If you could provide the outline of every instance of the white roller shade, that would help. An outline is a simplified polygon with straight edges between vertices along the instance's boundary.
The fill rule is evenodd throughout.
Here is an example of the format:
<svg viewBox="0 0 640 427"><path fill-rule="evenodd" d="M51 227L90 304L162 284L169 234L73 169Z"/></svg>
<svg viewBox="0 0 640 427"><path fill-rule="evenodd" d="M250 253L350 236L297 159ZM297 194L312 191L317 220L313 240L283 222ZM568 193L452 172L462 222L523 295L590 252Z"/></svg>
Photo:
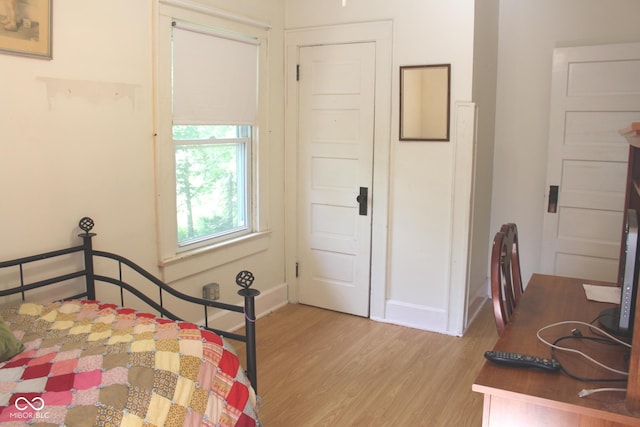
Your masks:
<svg viewBox="0 0 640 427"><path fill-rule="evenodd" d="M234 38L216 34L204 29L185 28L182 23L173 27L173 124L180 125L219 124L254 125L256 120L257 100L257 69L258 45L254 40Z"/></svg>

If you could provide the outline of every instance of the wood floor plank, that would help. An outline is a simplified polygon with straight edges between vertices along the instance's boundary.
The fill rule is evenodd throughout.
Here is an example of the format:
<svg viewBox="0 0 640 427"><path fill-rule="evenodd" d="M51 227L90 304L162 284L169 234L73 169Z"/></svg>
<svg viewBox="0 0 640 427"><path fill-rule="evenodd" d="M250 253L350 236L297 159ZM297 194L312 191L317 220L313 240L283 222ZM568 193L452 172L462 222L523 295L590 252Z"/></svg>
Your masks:
<svg viewBox="0 0 640 427"><path fill-rule="evenodd" d="M259 414L261 422L267 427L372 426L480 426L482 419L482 396L471 391L471 386L484 360L483 352L493 347L497 337L490 304L486 304L464 337L455 337L372 321L368 319L292 303L257 321L259 393L262 399ZM245 351L242 345L235 345L240 355Z"/></svg>

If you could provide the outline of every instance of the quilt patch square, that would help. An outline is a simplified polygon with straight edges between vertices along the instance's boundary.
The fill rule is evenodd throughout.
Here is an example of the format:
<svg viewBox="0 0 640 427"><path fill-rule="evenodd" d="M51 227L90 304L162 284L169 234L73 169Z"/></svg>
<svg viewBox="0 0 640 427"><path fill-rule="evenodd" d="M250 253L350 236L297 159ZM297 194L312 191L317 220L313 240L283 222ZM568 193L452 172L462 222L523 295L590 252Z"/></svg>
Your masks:
<svg viewBox="0 0 640 427"><path fill-rule="evenodd" d="M72 373L75 369L78 363L78 358L71 358L52 363L51 371L51 375L55 376Z"/></svg>
<svg viewBox="0 0 640 427"><path fill-rule="evenodd" d="M111 369L107 370L102 373L102 381L101 386L105 386L104 387L117 384L127 384L128 380L128 370L125 366L121 366Z"/></svg>
<svg viewBox="0 0 640 427"><path fill-rule="evenodd" d="M16 378L16 379L9 381L5 382L5 381L0 382L0 394L4 395L5 394L9 394L15 390L17 384L16 381L20 378ZM0 401L0 405L2 404Z"/></svg>
<svg viewBox="0 0 640 427"><path fill-rule="evenodd" d="M150 403L146 415L146 419L151 423L155 425L159 426L163 425L166 419L168 414L171 407L171 401L168 399L159 395L152 395Z"/></svg>
<svg viewBox="0 0 640 427"><path fill-rule="evenodd" d="M135 414L141 418L145 418L151 399L151 394L150 390L143 389L136 386L129 387L127 399L126 408L131 414Z"/></svg>
<svg viewBox="0 0 640 427"><path fill-rule="evenodd" d="M141 388L146 390L150 390L153 388L154 380L154 374L155 370L153 368L139 367L130 367L128 373L129 383L137 386Z"/></svg>
<svg viewBox="0 0 640 427"><path fill-rule="evenodd" d="M183 377L187 378L194 381L197 379L202 361L199 357L193 356L183 355L180 359L180 369L179 374Z"/></svg>
<svg viewBox="0 0 640 427"><path fill-rule="evenodd" d="M14 384L16 384L14 389L14 393L26 393L33 392L40 393L45 391L45 385L48 379L46 376L41 378L35 378L27 380L20 381Z"/></svg>
<svg viewBox="0 0 640 427"><path fill-rule="evenodd" d="M246 386L240 383L234 382L229 393L226 398L226 402L230 405L235 408L240 409L244 408L247 403L249 399L249 392Z"/></svg>
<svg viewBox="0 0 640 427"><path fill-rule="evenodd" d="M38 365L48 363L56 356L56 348L45 348L47 349L42 349L36 352L31 360L27 365L30 366Z"/></svg>
<svg viewBox="0 0 640 427"><path fill-rule="evenodd" d="M99 341L107 339L110 337L112 333L111 330L107 330L103 331L95 332L90 333L87 339L89 341Z"/></svg>
<svg viewBox="0 0 640 427"><path fill-rule="evenodd" d="M128 355L129 359L128 363L132 366L149 367L153 367L155 362L155 356L154 352L148 351L144 351L140 352L133 352Z"/></svg>
<svg viewBox="0 0 640 427"><path fill-rule="evenodd" d="M123 421L123 413L115 408L106 406L102 406L98 408L98 413L96 419L96 424L104 426L110 426L129 425L127 424L121 424Z"/></svg>
<svg viewBox="0 0 640 427"><path fill-rule="evenodd" d="M100 390L96 387L92 388L79 391L73 392L72 404L78 406L92 406L99 402Z"/></svg>
<svg viewBox="0 0 640 427"><path fill-rule="evenodd" d="M90 356L79 358L76 369L76 372L84 372L94 370L97 368L101 368L103 364L103 355L92 355Z"/></svg>
<svg viewBox="0 0 640 427"><path fill-rule="evenodd" d="M55 356L53 360L55 362L71 359L77 359L80 355L82 351L80 350L82 349L74 349L70 350L67 350L58 352Z"/></svg>
<svg viewBox="0 0 640 427"><path fill-rule="evenodd" d="M30 362L31 358L27 357L26 358L24 353L17 355L13 358L8 361L3 367L6 368L10 368L26 366Z"/></svg>
<svg viewBox="0 0 640 427"><path fill-rule="evenodd" d="M223 347L223 343L222 338L218 335L210 331L204 330L200 332L204 340L208 343L213 344L213 346Z"/></svg>
<svg viewBox="0 0 640 427"><path fill-rule="evenodd" d="M187 408L178 404L172 404L167 415L164 425L166 427L183 427L185 424L185 420L187 413Z"/></svg>
<svg viewBox="0 0 640 427"><path fill-rule="evenodd" d="M149 332L154 333L156 328L155 325L151 324L136 324L136 325L133 330L134 334L138 335L143 334Z"/></svg>
<svg viewBox="0 0 640 427"><path fill-rule="evenodd" d="M156 342L156 349L159 351L164 351L169 352L176 353L180 352L181 342L176 340L164 339L158 339Z"/></svg>
<svg viewBox="0 0 640 427"><path fill-rule="evenodd" d="M154 381L152 391L156 394L164 397L168 399L172 398L178 381L178 376L168 371L165 371L161 369L155 369L154 372Z"/></svg>
<svg viewBox="0 0 640 427"><path fill-rule="evenodd" d="M203 356L205 360L217 366L222 358L223 348L220 346L215 346L212 344L205 342L203 345Z"/></svg>
<svg viewBox="0 0 640 427"><path fill-rule="evenodd" d="M22 315L34 316L38 316L42 313L43 307L42 305L33 303L24 303L18 308L18 313Z"/></svg>
<svg viewBox="0 0 640 427"><path fill-rule="evenodd" d="M69 334L73 335L88 334L91 332L91 325L89 324L81 324L73 327L69 330Z"/></svg>
<svg viewBox="0 0 640 427"><path fill-rule="evenodd" d="M107 345L104 353L107 354L112 354L125 353L129 350L130 346L130 342L118 342L113 344Z"/></svg>
<svg viewBox="0 0 640 427"><path fill-rule="evenodd" d="M5 364L4 369L0 369L0 382L5 383L5 382L9 383L14 382L21 378L25 367L20 366L20 367L7 368Z"/></svg>
<svg viewBox="0 0 640 427"><path fill-rule="evenodd" d="M126 407L128 396L128 387L125 385L113 385L111 386L106 386L102 387L98 390L99 392L98 400L100 404L108 406L122 409Z"/></svg>
<svg viewBox="0 0 640 427"><path fill-rule="evenodd" d="M140 417L134 414L128 413L123 416L123 419L121 425L129 427L142 427L144 424L144 420Z"/></svg>
<svg viewBox="0 0 640 427"><path fill-rule="evenodd" d="M8 404L12 396L12 393L8 392L7 393L3 392L0 392L0 405L4 406L6 407ZM0 410L3 409L5 408L1 408L0 409ZM1 414L1 410L0 412Z"/></svg>
<svg viewBox="0 0 640 427"><path fill-rule="evenodd" d="M22 375L22 379L27 380L35 378L44 377L48 375L51 369L52 365L48 363L32 366L27 366Z"/></svg>
<svg viewBox="0 0 640 427"><path fill-rule="evenodd" d="M193 411L191 411L186 414L183 424L183 427L199 427L203 426L202 413Z"/></svg>
<svg viewBox="0 0 640 427"><path fill-rule="evenodd" d="M65 344L61 348L61 350L66 351L81 349L83 345L87 342L88 338L88 334L68 334L65 340ZM60 340L62 338L57 336L56 340Z"/></svg>
<svg viewBox="0 0 640 427"><path fill-rule="evenodd" d="M179 332L175 325L176 324L165 324L163 325L158 325L156 333L156 337L159 339L168 339L175 340L179 338Z"/></svg>
<svg viewBox="0 0 640 427"><path fill-rule="evenodd" d="M187 407L192 398L195 388L195 383L188 379L180 376L177 380L172 398L173 402L183 406Z"/></svg>
<svg viewBox="0 0 640 427"><path fill-rule="evenodd" d="M178 373L180 368L180 358L179 354L171 352L163 351L157 351L155 354L155 368L169 371L174 373Z"/></svg>
<svg viewBox="0 0 640 427"><path fill-rule="evenodd" d="M62 391L71 389L73 385L74 379L74 375L71 373L65 374L49 377L46 383L45 389L48 391Z"/></svg>
<svg viewBox="0 0 640 427"><path fill-rule="evenodd" d="M104 324L107 325L111 325L115 320L115 316L113 312L109 312L111 313L107 313L103 316L97 318L94 323L96 325Z"/></svg>
<svg viewBox="0 0 640 427"><path fill-rule="evenodd" d="M155 341L152 339L146 339L142 340L137 340L132 343L130 347L132 352L147 352L154 351L155 349Z"/></svg>
<svg viewBox="0 0 640 427"><path fill-rule="evenodd" d="M90 388L99 386L101 384L102 376L101 370L97 369L92 371L76 373L73 384L73 388L77 390L85 390Z"/></svg>
<svg viewBox="0 0 640 427"><path fill-rule="evenodd" d="M193 397L191 403L191 408L195 411L204 414L206 410L209 398L209 393L208 391L198 387L196 387L193 393Z"/></svg>
<svg viewBox="0 0 640 427"><path fill-rule="evenodd" d="M108 345L112 345L120 343L127 343L132 341L133 340L133 336L129 334L117 334L119 335L115 335L111 336L111 337L107 343Z"/></svg>
<svg viewBox="0 0 640 427"><path fill-rule="evenodd" d="M220 368L223 372L234 378L238 371L240 366L239 359L232 353L224 349L219 365Z"/></svg>
<svg viewBox="0 0 640 427"><path fill-rule="evenodd" d="M51 326L52 331L53 330L65 330L70 329L73 325L73 321L69 320L56 320Z"/></svg>
<svg viewBox="0 0 640 427"><path fill-rule="evenodd" d="M197 378L197 380L201 387L205 389L210 389L214 377L216 373L216 365L212 364L205 361L205 362L201 364Z"/></svg>
<svg viewBox="0 0 640 427"><path fill-rule="evenodd" d="M233 379L221 372L218 372L215 376L211 385L211 391L212 391L223 399L227 397L231 390L233 383Z"/></svg>
<svg viewBox="0 0 640 427"><path fill-rule="evenodd" d="M73 401L73 393L70 391L62 391L60 392L46 392L41 396L45 403L45 407L54 406L66 406L70 405Z"/></svg>
<svg viewBox="0 0 640 427"><path fill-rule="evenodd" d="M82 305L75 301L68 301L61 304L58 310L59 313L64 314L73 314L73 318L75 319L76 315L76 313L80 311L82 307Z"/></svg>
<svg viewBox="0 0 640 427"><path fill-rule="evenodd" d="M203 350L203 345L201 340L179 340L179 350L181 354L192 356L198 356L202 354Z"/></svg>

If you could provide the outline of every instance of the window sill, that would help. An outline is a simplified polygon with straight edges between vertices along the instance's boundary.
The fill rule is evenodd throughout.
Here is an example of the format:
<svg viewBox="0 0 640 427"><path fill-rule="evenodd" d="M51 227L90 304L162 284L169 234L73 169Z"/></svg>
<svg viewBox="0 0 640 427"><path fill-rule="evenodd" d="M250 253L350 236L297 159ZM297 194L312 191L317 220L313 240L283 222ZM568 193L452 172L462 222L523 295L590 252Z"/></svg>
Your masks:
<svg viewBox="0 0 640 427"><path fill-rule="evenodd" d="M267 250L271 231L262 231L239 237L235 239L188 251L182 252L173 257L167 258L160 261L159 266L162 271L164 281L168 283L205 271L215 268L238 259L258 253Z"/></svg>

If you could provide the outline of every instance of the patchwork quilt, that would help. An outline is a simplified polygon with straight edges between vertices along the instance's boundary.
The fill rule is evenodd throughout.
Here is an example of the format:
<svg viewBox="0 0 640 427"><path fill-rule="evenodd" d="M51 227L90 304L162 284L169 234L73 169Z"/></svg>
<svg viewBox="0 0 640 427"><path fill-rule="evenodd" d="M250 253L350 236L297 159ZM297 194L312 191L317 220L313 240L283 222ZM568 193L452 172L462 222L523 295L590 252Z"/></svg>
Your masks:
<svg viewBox="0 0 640 427"><path fill-rule="evenodd" d="M72 426L230 426L249 427L258 425L255 409L255 395L234 353L226 348L219 336L186 322L177 322L109 304L83 300L62 302L45 305L30 303L0 311L0 315L25 347L24 351L0 364L0 425L5 426L39 423Z"/></svg>

